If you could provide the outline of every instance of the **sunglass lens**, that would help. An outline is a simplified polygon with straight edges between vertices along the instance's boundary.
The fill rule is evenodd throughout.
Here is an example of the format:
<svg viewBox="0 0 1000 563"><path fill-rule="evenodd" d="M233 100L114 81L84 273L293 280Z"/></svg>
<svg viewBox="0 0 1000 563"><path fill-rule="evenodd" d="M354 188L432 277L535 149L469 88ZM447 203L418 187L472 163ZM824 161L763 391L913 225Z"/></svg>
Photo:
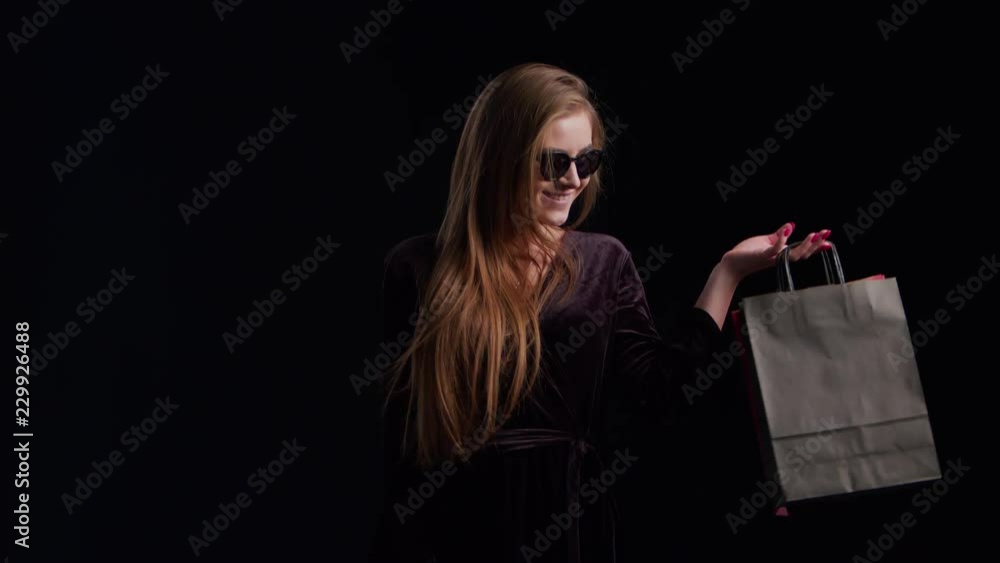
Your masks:
<svg viewBox="0 0 1000 563"><path fill-rule="evenodd" d="M577 168L578 174L581 179L589 177L599 167L601 160L601 155L600 151L594 150L585 154L584 157L577 162Z"/></svg>
<svg viewBox="0 0 1000 563"><path fill-rule="evenodd" d="M543 177L547 180L552 180L562 177L569 170L570 160L568 155L560 153L543 153L541 161L541 170Z"/></svg>

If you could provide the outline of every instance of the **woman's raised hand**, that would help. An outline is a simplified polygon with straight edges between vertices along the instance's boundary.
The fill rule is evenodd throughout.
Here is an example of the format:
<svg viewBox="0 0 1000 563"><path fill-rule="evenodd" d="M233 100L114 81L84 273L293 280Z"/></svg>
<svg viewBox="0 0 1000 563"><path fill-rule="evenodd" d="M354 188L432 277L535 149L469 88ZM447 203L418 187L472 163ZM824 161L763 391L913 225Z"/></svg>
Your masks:
<svg viewBox="0 0 1000 563"><path fill-rule="evenodd" d="M789 237L794 233L795 223L790 222L781 226L773 233L751 237L742 241L723 255L722 263L737 280L741 279L755 272L774 266L776 262L777 257L787 244ZM801 244L789 251L789 260L794 261L808 258L818 251L830 247L830 243L826 241L832 232L828 229L809 233Z"/></svg>

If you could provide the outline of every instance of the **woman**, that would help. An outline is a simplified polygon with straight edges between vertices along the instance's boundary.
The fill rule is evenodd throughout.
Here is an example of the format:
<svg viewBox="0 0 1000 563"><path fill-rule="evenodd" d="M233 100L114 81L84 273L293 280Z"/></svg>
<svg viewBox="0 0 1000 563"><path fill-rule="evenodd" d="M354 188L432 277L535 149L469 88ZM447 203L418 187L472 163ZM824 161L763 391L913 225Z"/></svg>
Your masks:
<svg viewBox="0 0 1000 563"><path fill-rule="evenodd" d="M667 343L656 330L635 265L625 247L612 236L577 231L599 196L605 134L584 81L564 70L543 64L524 64L495 77L476 102L463 129L452 170L447 211L439 232L403 240L386 256L384 286L385 340L405 343L406 350L388 372L385 442L388 486L373 558L380 561L614 561L615 517L610 490L594 476L620 474L633 461L629 453L600 451L605 392L619 385L633 390L647 409L663 409L718 340L738 282L748 274L772 266L795 226L789 222L770 234L748 238L724 254L711 273L700 296L679 327L684 337ZM827 246L825 229L789 251L792 260L804 259ZM572 205L580 206L575 221L568 222Z"/></svg>

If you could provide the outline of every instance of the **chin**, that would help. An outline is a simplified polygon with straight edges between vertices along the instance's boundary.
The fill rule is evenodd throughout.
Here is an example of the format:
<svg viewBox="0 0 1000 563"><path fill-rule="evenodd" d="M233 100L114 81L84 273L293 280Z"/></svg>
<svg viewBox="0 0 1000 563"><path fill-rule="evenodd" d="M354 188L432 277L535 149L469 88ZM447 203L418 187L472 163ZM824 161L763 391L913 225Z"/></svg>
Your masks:
<svg viewBox="0 0 1000 563"><path fill-rule="evenodd" d="M539 193L538 201L539 209L539 222L547 226L560 227L568 221L572 205L575 201L579 193L575 194L572 198L558 204L554 204Z"/></svg>
<svg viewBox="0 0 1000 563"><path fill-rule="evenodd" d="M545 212L541 214L540 219L541 223L548 226L559 227L565 224L568 221L569 213L561 213Z"/></svg>

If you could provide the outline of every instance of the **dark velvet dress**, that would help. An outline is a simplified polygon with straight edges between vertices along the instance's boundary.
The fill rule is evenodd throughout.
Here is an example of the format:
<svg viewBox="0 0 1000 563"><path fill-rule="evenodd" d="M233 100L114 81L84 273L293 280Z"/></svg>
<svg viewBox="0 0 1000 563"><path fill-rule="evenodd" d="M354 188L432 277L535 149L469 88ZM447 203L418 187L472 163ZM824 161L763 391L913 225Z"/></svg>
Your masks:
<svg viewBox="0 0 1000 563"><path fill-rule="evenodd" d="M614 484L636 460L627 447L612 449L605 445L606 394L620 388L638 410L666 409L719 342L721 331L706 310L690 307L671 326L676 336L667 341L656 328L638 272L629 252L618 240L608 235L570 231L563 240L580 254L581 276L570 301L544 309L540 319L544 346L543 373L530 399L493 437L470 435L463 459L428 470L416 469L410 460L398 456L402 408L390 406L385 419L386 487L370 561L445 562L615 562L616 525L619 518L614 500ZM418 292L436 257L433 234L407 238L386 256L384 286L384 342L397 342L401 333L413 333Z"/></svg>

